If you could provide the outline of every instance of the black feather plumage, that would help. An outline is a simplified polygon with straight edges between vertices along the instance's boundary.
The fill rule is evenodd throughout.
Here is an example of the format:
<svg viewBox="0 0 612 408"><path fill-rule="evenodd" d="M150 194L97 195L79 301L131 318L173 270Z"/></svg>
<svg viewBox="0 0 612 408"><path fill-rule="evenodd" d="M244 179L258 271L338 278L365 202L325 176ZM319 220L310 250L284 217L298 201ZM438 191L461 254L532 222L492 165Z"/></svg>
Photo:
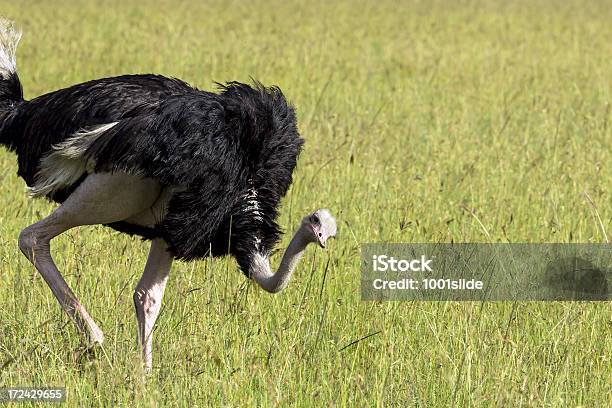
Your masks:
<svg viewBox="0 0 612 408"><path fill-rule="evenodd" d="M100 135L85 151L85 157L95 159L95 172L121 171L158 179L163 185L180 187L170 200L166 216L152 229L120 222L109 225L117 230L150 238L161 236L166 239L176 258L187 260L230 253L236 257L243 271L247 272L249 256L256 251L267 253L278 240L277 209L281 199L287 192L303 141L298 132L294 110L278 88L232 82L220 86L220 93L200 91L179 80L153 75L128 75L91 81L24 101L20 93L17 98L14 83L5 96L0 80L0 97L11 104L0 101L0 142L18 154L19 174L29 186L34 185L41 159L52 151L52 147L74 135L77 131L112 122L119 122ZM50 195L50 199L61 202L78 186L78 182Z"/></svg>

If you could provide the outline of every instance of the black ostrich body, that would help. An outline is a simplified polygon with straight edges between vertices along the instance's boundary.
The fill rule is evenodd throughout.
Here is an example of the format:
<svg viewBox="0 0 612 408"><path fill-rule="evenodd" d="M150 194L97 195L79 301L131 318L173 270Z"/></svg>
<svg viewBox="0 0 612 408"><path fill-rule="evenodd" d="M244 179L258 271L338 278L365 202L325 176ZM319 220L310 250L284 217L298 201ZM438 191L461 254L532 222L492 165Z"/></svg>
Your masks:
<svg viewBox="0 0 612 408"><path fill-rule="evenodd" d="M4 98L0 110L0 142L18 154L19 174L30 188L36 186L42 160L53 152L54 148L80 132L117 122L97 137L82 151L82 158L95 164L88 172L124 172L158 180L162 186L180 187L172 195L165 216L151 228L122 221L108 224L112 228L148 239L160 237L166 240L175 258L187 260L230 253L235 256L242 270L248 274L249 256L255 252L268 253L277 241L280 231L276 222L278 205L292 181L292 175L303 141L298 133L294 111L278 88L266 88L256 83L254 87L235 82L220 86L220 94L198 90L179 80L156 75L129 75L90 81L40 96L29 101L23 100L18 77L14 75L1 83L0 93ZM61 204L89 173L85 171L76 181L44 195Z"/></svg>

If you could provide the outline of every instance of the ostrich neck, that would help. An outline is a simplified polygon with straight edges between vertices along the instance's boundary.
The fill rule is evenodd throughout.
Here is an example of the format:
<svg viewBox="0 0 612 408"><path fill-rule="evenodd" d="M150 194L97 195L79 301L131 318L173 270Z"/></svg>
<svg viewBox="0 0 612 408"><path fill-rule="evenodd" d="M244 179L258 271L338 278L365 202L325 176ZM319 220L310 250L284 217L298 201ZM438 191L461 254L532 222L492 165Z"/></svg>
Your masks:
<svg viewBox="0 0 612 408"><path fill-rule="evenodd" d="M251 264L250 273L253 279L265 290L272 293L278 292L286 287L296 266L298 263L306 247L310 242L306 234L308 233L304 226L300 226L294 235L283 256L276 274L272 272L268 258L260 254L254 254Z"/></svg>

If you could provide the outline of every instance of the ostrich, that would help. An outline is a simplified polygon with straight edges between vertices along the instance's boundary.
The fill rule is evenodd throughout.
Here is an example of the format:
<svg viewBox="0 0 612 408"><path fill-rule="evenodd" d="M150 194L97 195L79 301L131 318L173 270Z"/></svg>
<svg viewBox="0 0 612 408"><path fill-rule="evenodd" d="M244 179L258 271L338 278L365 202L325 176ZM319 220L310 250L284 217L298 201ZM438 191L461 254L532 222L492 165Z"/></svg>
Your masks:
<svg viewBox="0 0 612 408"><path fill-rule="evenodd" d="M143 274L133 294L138 326L138 336L145 372L152 369L152 336L173 259L187 261L230 254L235 257L242 272L266 291L276 293L284 289L308 244L317 242L322 248L336 233L336 221L327 209L320 209L302 219L275 272L271 268L268 255L279 239L280 229L276 221L279 203L292 181L292 176L303 142L298 132L294 110L277 87L266 87L255 81L253 86L237 82L219 84L219 93L201 91L180 80L156 75L128 75L92 80L25 101L15 62L15 50L21 34L10 21L2 19L0 23L0 143L18 155L18 175L24 179L32 197L44 197L60 204L49 216L22 230L19 236L19 248L42 276L89 346L103 343L103 333L66 283L51 256L50 240L73 227L99 224L152 241Z"/></svg>

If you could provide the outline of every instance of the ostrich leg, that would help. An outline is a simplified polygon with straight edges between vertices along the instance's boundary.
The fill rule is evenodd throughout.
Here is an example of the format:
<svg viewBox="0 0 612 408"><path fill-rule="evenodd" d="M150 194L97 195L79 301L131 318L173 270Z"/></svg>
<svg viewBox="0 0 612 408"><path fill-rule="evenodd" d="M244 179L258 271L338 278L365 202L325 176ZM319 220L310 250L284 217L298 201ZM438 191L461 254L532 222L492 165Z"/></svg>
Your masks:
<svg viewBox="0 0 612 408"><path fill-rule="evenodd" d="M159 196L161 188L156 181L120 173L102 173L89 175L65 202L47 217L23 230L19 238L19 247L24 254L33 264L47 283L62 307L74 321L79 331L86 336L90 343L102 343L103 338L102 332L78 300L61 275L52 258L50 250L51 239L74 227L82 225L104 224L124 220L151 208Z"/></svg>
<svg viewBox="0 0 612 408"><path fill-rule="evenodd" d="M152 334L153 328L160 311L162 299L173 259L171 254L167 250L167 243L162 239L155 239L152 242L147 262L142 276L134 292L134 301L138 323L138 341L142 349L142 355L144 368L145 372L149 372L152 368Z"/></svg>

